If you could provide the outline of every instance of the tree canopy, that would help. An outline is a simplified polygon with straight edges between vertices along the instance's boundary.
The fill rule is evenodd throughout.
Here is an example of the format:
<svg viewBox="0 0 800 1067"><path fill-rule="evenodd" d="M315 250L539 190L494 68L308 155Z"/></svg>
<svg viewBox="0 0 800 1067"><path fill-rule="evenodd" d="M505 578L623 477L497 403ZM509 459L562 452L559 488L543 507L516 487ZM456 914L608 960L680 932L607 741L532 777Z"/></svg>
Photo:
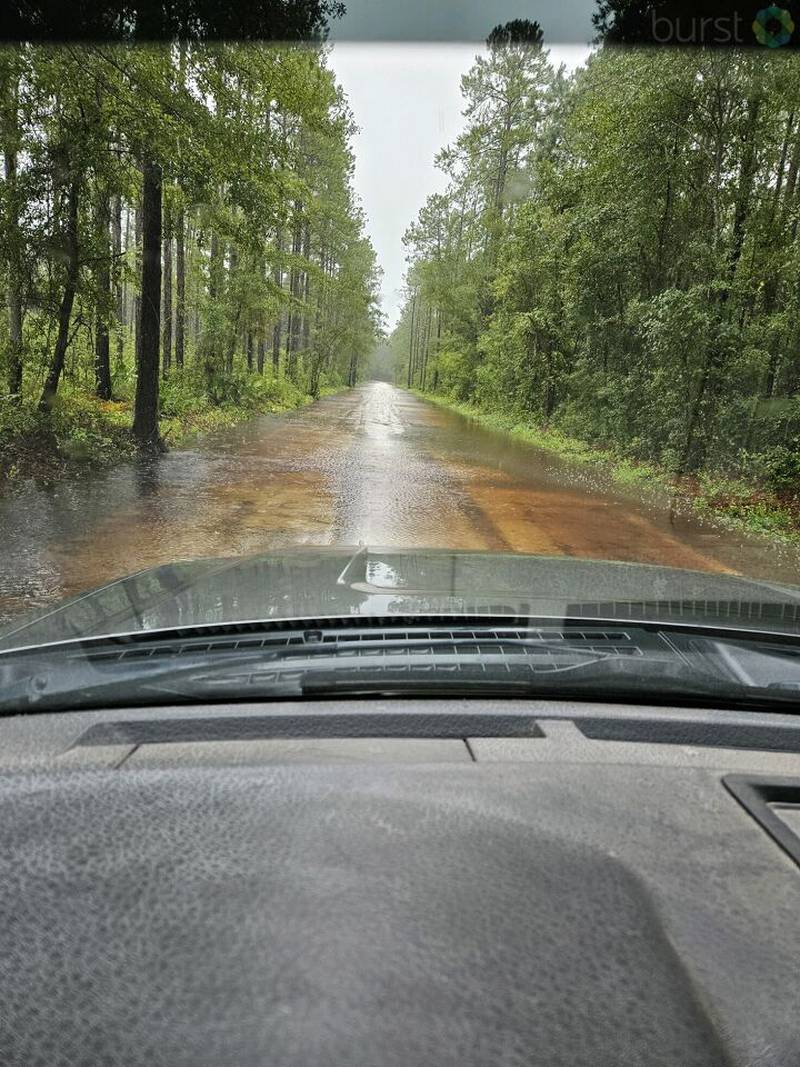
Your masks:
<svg viewBox="0 0 800 1067"><path fill-rule="evenodd" d="M553 68L541 43L525 49L494 50L478 58L462 82L466 129L437 159L450 180L445 193L430 197L406 236L408 252L407 302L392 341L399 380L565 432L592 443L664 465L678 477L707 469L732 473L796 491L800 472L800 237L800 67L792 55L766 58L757 52L601 50L571 76Z"/></svg>
<svg viewBox="0 0 800 1067"><path fill-rule="evenodd" d="M15 46L0 51L0 118L5 171L0 204L0 284L6 294L1 357L9 396L37 395L42 412L52 410L66 377L72 389L94 390L103 399L135 393L134 431L143 443L156 443L161 408L196 397L216 404L283 379L316 396L324 384L352 383L371 348L378 324L376 263L352 189L352 117L319 47L187 44L131 48L112 45Z"/></svg>
<svg viewBox="0 0 800 1067"><path fill-rule="evenodd" d="M221 3L217 0L171 0L167 5L161 0L93 0L89 2L69 3L62 0L7 0L0 15L0 39L12 42L23 41L85 41L90 42L175 40L238 41L259 40L282 41L314 40L325 36L330 20L342 16L346 10L341 0L258 0L245 4Z"/></svg>

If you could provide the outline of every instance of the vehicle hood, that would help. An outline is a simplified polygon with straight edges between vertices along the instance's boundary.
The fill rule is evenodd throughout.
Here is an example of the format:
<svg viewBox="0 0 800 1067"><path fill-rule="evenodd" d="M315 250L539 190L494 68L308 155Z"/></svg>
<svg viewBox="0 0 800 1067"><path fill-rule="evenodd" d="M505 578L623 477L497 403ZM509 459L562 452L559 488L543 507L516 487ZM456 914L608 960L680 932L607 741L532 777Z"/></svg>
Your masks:
<svg viewBox="0 0 800 1067"><path fill-rule="evenodd" d="M249 557L206 559L177 562L134 573L10 627L0 635L0 650L103 635L271 620L310 620L350 616L463 615L672 621L794 633L800 632L800 588L741 577L647 565L553 557L446 550L400 550L361 547L332 549L302 548Z"/></svg>

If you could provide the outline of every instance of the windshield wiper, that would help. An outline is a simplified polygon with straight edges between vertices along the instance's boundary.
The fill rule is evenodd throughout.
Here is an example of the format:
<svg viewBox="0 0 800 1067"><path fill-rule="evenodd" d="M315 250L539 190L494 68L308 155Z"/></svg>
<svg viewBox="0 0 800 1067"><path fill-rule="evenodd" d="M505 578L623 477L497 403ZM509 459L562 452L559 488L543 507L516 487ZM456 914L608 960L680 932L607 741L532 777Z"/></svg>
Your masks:
<svg viewBox="0 0 800 1067"><path fill-rule="evenodd" d="M265 626L234 634L222 627L219 633L150 634L76 642L0 654L0 714L155 703L359 695L503 695L634 701L641 703L680 702L794 709L800 695L800 643L787 639L742 639L640 626L547 625L511 621L476 624L450 619L424 625L400 621L392 626L385 619L346 624L337 619L316 627Z"/></svg>
<svg viewBox="0 0 800 1067"><path fill-rule="evenodd" d="M443 682L452 671L465 678L473 665L479 678L501 671L542 670L564 672L601 660L610 653L583 647L568 649L553 641L500 638L388 638L348 634L336 643L305 642L283 643L277 648L210 647L207 641L187 643L186 647L132 641L123 648L105 643L87 652L81 645L0 656L0 713L42 711L63 707L82 708L125 702L230 698L310 693L315 678L345 681L357 668L373 677L379 672L396 672L401 661L403 678L428 677L432 670Z"/></svg>
<svg viewBox="0 0 800 1067"><path fill-rule="evenodd" d="M584 660L563 669L533 674L523 669L496 674L477 668L447 675L419 671L403 672L389 668L380 671L340 670L309 673L300 680L301 693L306 697L337 696L489 696L540 699L569 699L655 704L690 704L698 706L725 706L732 708L780 710L786 713L800 712L800 683L771 683L763 687L704 673L679 659L669 662L659 659L634 661L607 657Z"/></svg>

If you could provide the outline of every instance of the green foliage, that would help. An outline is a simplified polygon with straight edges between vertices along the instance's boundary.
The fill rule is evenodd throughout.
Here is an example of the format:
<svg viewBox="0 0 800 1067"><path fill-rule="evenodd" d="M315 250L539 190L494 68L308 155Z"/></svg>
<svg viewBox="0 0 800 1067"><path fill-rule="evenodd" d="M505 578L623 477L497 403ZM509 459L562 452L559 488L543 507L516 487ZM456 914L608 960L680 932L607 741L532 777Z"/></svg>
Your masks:
<svg viewBox="0 0 800 1067"><path fill-rule="evenodd" d="M379 274L352 188L352 118L321 47L196 43L122 48L106 45L0 47L0 130L7 180L0 185L0 289L7 294L0 315L0 391L21 396L20 411L38 394L46 417L39 428L76 454L104 455L118 446L115 435L107 436L106 412L94 423L90 395L107 396L95 368L102 365L102 337L108 335L108 366L113 398L132 400L143 359L162 367L160 410L173 441L184 423L213 424L212 408L242 414L298 404L305 395L354 382L376 341ZM159 351L137 352L137 318L142 300L143 240L142 171L147 160L161 173L161 215L163 285L159 321ZM22 325L15 335L14 310Z"/></svg>
<svg viewBox="0 0 800 1067"><path fill-rule="evenodd" d="M12 479L22 474L54 475L66 464L107 465L134 454L135 446L129 431L132 407L132 399L105 401L68 387L61 391L51 413L44 414L38 410L34 397L0 402L0 478ZM289 410L309 402L313 398L282 376L258 376L241 373L236 379L237 386L223 403L213 402L198 391L198 382L189 375L171 378L162 388L162 427L167 445L179 445L202 433L232 425L260 414Z"/></svg>
<svg viewBox="0 0 800 1067"><path fill-rule="evenodd" d="M280 376L249 375L241 370L227 379L225 395L221 401L201 394L203 382L201 376L188 374L171 378L162 384L161 399L162 417L188 423L196 416L214 409L222 411L237 411L242 419L252 414L289 409L298 406L305 398L305 394L295 384Z"/></svg>
<svg viewBox="0 0 800 1067"><path fill-rule="evenodd" d="M230 392L222 403L201 395L185 379L173 379L164 390L162 412L163 435L167 445L179 445L199 434L232 425L260 414L290 410L312 400L293 383L282 377L261 377L242 374L230 382Z"/></svg>
<svg viewBox="0 0 800 1067"><path fill-rule="evenodd" d="M795 538L800 537L797 510L784 505L772 494L767 491L754 491L752 485L735 480L706 476L700 478L699 489L693 501L700 512L712 513L730 527L743 529L778 537Z"/></svg>
<svg viewBox="0 0 800 1067"><path fill-rule="evenodd" d="M601 50L569 78L549 65L542 47L494 49L462 81L467 129L436 158L449 177L447 192L431 197L408 232L408 300L391 342L397 378L456 401L467 401L525 435L576 457L610 457L620 481L677 480L700 505L723 509L750 528L779 530L800 510L800 60L793 54L771 62L754 52ZM702 479L717 479L725 491L699 489Z"/></svg>
<svg viewBox="0 0 800 1067"><path fill-rule="evenodd" d="M60 397L49 414L40 413L33 398L26 398L16 401L4 400L0 405L0 476L12 478L21 473L52 473L68 462L99 464L114 462L133 452L133 443L129 432L130 406L118 403L106 403L87 395L66 390Z"/></svg>
<svg viewBox="0 0 800 1067"><path fill-rule="evenodd" d="M42 420L37 414L34 405L29 403L25 404L16 402L8 398L1 398L0 403L0 453L4 454L11 448L14 440L33 437L42 430Z"/></svg>

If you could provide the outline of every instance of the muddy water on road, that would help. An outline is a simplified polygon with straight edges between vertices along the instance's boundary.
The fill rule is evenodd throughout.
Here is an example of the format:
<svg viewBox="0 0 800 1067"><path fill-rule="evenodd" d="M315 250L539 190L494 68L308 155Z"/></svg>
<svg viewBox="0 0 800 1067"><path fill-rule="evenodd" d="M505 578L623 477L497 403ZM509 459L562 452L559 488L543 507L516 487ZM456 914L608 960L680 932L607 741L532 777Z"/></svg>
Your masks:
<svg viewBox="0 0 800 1067"><path fill-rule="evenodd" d="M145 463L127 462L108 472L77 472L50 486L21 483L0 500L0 621L80 592L132 571L176 559L253 553L295 545L367 544L390 547L445 547L556 554L663 564L797 582L799 572L797 552L715 527L689 515L670 523L667 498L620 490L604 471L575 466L382 382L371 382L290 414L261 417L234 429L209 435L191 449L177 450Z"/></svg>

